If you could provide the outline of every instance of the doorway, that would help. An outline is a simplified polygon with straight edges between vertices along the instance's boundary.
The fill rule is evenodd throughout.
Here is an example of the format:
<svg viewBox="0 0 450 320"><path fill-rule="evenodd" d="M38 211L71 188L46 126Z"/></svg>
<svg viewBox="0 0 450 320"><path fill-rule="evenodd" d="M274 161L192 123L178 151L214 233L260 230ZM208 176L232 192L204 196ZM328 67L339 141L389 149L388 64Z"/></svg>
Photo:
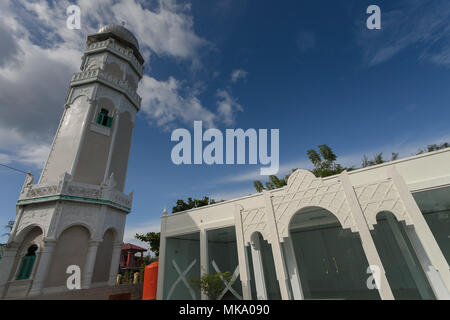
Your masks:
<svg viewBox="0 0 450 320"><path fill-rule="evenodd" d="M335 299L340 300L355 299L359 300L370 299L381 299L376 288L369 289L367 285L368 273L368 262L361 244L360 235L348 229L344 230L335 216L328 210L317 207L309 207L301 210L294 215L290 223L289 230L303 293L304 299Z"/></svg>

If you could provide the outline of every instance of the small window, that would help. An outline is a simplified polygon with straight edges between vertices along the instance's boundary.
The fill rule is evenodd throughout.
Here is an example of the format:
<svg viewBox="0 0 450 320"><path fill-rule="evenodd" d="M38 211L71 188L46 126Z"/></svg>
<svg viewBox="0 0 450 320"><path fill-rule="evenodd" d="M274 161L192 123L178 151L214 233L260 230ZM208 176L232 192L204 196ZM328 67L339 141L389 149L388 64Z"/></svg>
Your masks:
<svg viewBox="0 0 450 320"><path fill-rule="evenodd" d="M109 113L110 112L106 109L103 109L103 107L98 115L97 120L96 122L101 125L106 127L111 128L112 124L112 120L113 118L108 115Z"/></svg>
<svg viewBox="0 0 450 320"><path fill-rule="evenodd" d="M38 246L34 244L28 248L27 253L22 259L19 270L17 275L16 280L25 280L30 278L36 258L36 251L38 250Z"/></svg>

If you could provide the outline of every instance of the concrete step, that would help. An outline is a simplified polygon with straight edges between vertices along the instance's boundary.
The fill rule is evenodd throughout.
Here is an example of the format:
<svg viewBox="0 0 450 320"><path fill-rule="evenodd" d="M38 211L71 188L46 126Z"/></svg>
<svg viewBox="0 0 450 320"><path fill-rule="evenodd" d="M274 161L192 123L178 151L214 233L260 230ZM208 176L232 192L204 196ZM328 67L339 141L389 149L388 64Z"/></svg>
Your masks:
<svg viewBox="0 0 450 320"><path fill-rule="evenodd" d="M137 300L141 299L142 295L142 284L123 284L125 285L120 285L100 287L88 289L84 289L67 291L59 293L46 294L44 295L31 297L21 298L23 300L108 300L112 299L115 300L120 299L120 300L129 298L132 300ZM126 293L129 293L128 298Z"/></svg>

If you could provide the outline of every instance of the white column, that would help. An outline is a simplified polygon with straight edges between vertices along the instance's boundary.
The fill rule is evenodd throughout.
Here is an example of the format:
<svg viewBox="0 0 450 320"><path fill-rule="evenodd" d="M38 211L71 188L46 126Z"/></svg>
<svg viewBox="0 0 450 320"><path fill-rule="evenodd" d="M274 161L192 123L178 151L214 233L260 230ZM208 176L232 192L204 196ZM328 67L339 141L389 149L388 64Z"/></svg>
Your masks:
<svg viewBox="0 0 450 320"><path fill-rule="evenodd" d="M200 277L204 274L209 274L209 262L208 247L208 243L207 232L205 229L201 229L200 232ZM204 300L208 300L208 296L202 291L201 292L201 299Z"/></svg>
<svg viewBox="0 0 450 320"><path fill-rule="evenodd" d="M158 267L158 271L157 290L156 294L157 296L157 300L162 300L163 298L165 266L166 240L165 231L166 227L167 213L166 209L164 209L163 214L161 218L160 239L159 257L158 262L159 262Z"/></svg>
<svg viewBox="0 0 450 320"><path fill-rule="evenodd" d="M250 277L248 258L247 252L245 244L242 223L242 217L241 213L242 207L236 205L235 210L235 222L236 240L238 255L239 269L243 295L243 300L251 300L252 298L251 294Z"/></svg>
<svg viewBox="0 0 450 320"><path fill-rule="evenodd" d="M259 233L254 233L251 238L251 246L250 244L251 249L253 268L254 274L255 280L254 278L255 283L257 298L259 300L266 300L268 299L265 279L264 274L262 258L261 250L261 246L259 237Z"/></svg>
<svg viewBox="0 0 450 320"><path fill-rule="evenodd" d="M283 244L285 250L287 268L292 290L293 300L304 300L304 298L301 284L300 277L294 251L291 237L286 238Z"/></svg>
<svg viewBox="0 0 450 320"><path fill-rule="evenodd" d="M15 260L18 252L18 246L7 245L4 249L3 255L1 259L0 260L0 299L3 298L6 293L5 291L6 285L8 281L11 274L14 263Z"/></svg>
<svg viewBox="0 0 450 320"><path fill-rule="evenodd" d="M108 285L112 286L116 284L116 277L118 273L118 270L120 262L120 257L122 246L122 242L121 242L114 243L111 261L111 265L110 267Z"/></svg>
<svg viewBox="0 0 450 320"><path fill-rule="evenodd" d="M291 296L289 288L289 280L287 274L282 250L281 249L281 245L274 213L271 196L270 192L264 191L265 202L266 206L266 215L269 228L270 229L271 243L273 255L277 278L279 284L281 296L283 300L290 300Z"/></svg>
<svg viewBox="0 0 450 320"><path fill-rule="evenodd" d="M400 197L402 200L407 212L411 219L418 237L427 255L433 266L438 272L444 283L448 292L450 292L450 273L449 266L431 231L407 186L403 179L397 171L394 166L390 166L389 172L394 184L396 187Z"/></svg>
<svg viewBox="0 0 450 320"><path fill-rule="evenodd" d="M82 270L82 281L81 285L83 289L85 289L90 288L92 280L93 273L96 259L97 251L100 244L100 241L94 241L90 240L89 243L88 250L84 267Z"/></svg>
<svg viewBox="0 0 450 320"><path fill-rule="evenodd" d="M44 246L41 251L39 256L37 269L33 278L33 281L31 289L28 296L36 296L41 295L48 272L53 255L54 250L56 245L56 240L44 240Z"/></svg>
<svg viewBox="0 0 450 320"><path fill-rule="evenodd" d="M374 242L369 230L368 225L361 208L348 175L347 170L338 175L342 185L348 202L351 209L351 212L357 226L363 249L368 261L369 265L378 267L380 273L379 277L380 281L378 290L381 298L384 300L394 300L394 297L387 279L386 274Z"/></svg>

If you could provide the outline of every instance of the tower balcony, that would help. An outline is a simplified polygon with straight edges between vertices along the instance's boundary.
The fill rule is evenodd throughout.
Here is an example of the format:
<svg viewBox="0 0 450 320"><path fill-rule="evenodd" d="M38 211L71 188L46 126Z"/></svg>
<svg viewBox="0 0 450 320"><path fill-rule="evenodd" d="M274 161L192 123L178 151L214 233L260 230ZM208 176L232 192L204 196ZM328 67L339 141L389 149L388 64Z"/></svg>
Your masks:
<svg viewBox="0 0 450 320"><path fill-rule="evenodd" d="M138 95L136 91L133 87L129 86L127 81L116 78L111 75L100 69L95 69L91 70L88 70L73 74L71 81L71 87L76 86L88 83L97 81L122 93L126 96L135 107L139 110L141 104L142 98Z"/></svg>
<svg viewBox="0 0 450 320"><path fill-rule="evenodd" d="M133 50L129 48L126 48L118 44L112 39L105 40L91 43L86 46L85 54L91 54L100 52L106 50L120 57L129 62L132 67L141 77L143 76L145 67L138 60L135 56Z"/></svg>
<svg viewBox="0 0 450 320"><path fill-rule="evenodd" d="M31 184L32 180L26 181L18 200L17 205L25 205L33 203L38 203L54 201L71 201L89 203L93 203L107 205L128 213L130 212L133 198L133 193L125 194L115 189L115 184L113 176L112 176L99 186L71 181L72 177L67 173L62 176L60 181L54 182L35 184Z"/></svg>

